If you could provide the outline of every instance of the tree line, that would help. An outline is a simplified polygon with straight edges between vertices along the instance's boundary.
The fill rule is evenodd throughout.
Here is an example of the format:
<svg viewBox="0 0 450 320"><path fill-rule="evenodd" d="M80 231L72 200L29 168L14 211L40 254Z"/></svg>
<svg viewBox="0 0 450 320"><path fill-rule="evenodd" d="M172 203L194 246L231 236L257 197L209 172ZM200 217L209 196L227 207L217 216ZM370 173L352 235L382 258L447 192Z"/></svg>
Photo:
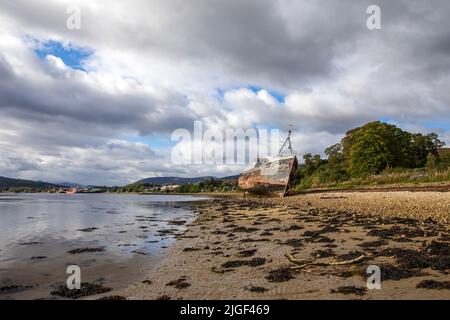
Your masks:
<svg viewBox="0 0 450 320"><path fill-rule="evenodd" d="M442 156L439 151L446 145L435 133L426 134L412 133L403 130L391 124L375 121L349 131L340 142L325 149L325 160L319 155L313 155L309 153L303 156L304 164L298 168L296 184L300 188L306 188L316 185L331 183L340 183L355 178L365 177L382 173L388 170L404 170L422 168L438 170L443 170L450 167L450 153Z"/></svg>
<svg viewBox="0 0 450 320"><path fill-rule="evenodd" d="M128 185L118 188L114 190L109 190L112 192L127 193L131 192L136 193L153 192L160 193L158 192L177 193L191 193L210 192L214 192L218 191L223 192L232 191L237 189L237 180L228 180L216 179L212 178L198 183L193 183L183 184L171 190L161 191L163 190L163 186L156 184L140 183L136 183Z"/></svg>

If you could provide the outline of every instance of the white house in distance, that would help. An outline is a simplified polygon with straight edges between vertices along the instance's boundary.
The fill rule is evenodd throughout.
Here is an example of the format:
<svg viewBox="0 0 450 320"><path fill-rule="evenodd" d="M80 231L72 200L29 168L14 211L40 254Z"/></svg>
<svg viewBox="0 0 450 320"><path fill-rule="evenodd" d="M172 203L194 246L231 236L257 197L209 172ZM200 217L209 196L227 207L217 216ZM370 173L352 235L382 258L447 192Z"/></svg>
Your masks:
<svg viewBox="0 0 450 320"><path fill-rule="evenodd" d="M170 192L175 190L181 186L179 185L166 185L161 187L161 192Z"/></svg>

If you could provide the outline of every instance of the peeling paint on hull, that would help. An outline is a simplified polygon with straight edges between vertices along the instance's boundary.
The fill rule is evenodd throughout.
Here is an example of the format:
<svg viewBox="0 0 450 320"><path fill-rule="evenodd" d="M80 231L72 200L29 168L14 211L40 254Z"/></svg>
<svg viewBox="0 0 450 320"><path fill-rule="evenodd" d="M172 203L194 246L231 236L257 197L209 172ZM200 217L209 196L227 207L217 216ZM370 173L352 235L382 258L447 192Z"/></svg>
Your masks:
<svg viewBox="0 0 450 320"><path fill-rule="evenodd" d="M298 159L294 156L290 156L286 157L281 157L256 165L255 168L249 170L242 173L238 180L238 184L241 189L257 194L274 193L280 193L284 196L287 192L290 184L294 177L295 172L298 166Z"/></svg>

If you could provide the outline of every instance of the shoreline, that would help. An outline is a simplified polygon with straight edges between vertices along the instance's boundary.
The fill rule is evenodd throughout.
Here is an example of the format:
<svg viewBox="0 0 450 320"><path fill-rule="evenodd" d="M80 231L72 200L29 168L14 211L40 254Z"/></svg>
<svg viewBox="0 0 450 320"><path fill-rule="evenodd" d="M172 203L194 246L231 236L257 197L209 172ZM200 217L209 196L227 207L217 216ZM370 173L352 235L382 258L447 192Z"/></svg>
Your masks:
<svg viewBox="0 0 450 320"><path fill-rule="evenodd" d="M191 222L197 216L192 211L199 199L190 196L140 197L136 195L128 195L64 196L54 196L46 194L20 195L14 194L0 200L0 210L2 210L2 226L0 236L0 300L35 299L49 300L71 298L70 292L62 290L69 275L65 272L68 265L77 265L81 271L83 286L88 286L77 298L90 300L100 298L98 293L105 289L116 291L125 289L132 283L143 278L160 263L165 251L185 229L185 225ZM15 232L19 225L21 233ZM39 228L36 232L36 226L46 226ZM61 292L53 294L55 290ZM145 198L150 200L141 201Z"/></svg>
<svg viewBox="0 0 450 320"><path fill-rule="evenodd" d="M397 183L373 185L357 185L346 188L337 188L329 187L305 189L300 191L290 191L290 197L307 194L322 193L342 193L379 192L397 192L401 191L416 192L450 192L450 181L443 181L441 182L423 182ZM81 192L76 194L111 194L122 195L126 194L141 195L180 195L203 196L234 198L237 197L243 197L244 191L212 192L185 193L173 192L114 192L104 191L106 192L85 193ZM59 194L57 193L50 193L46 191L37 192L14 192L1 190L0 195L3 194ZM265 196L260 196L263 197L273 197L277 198L277 196ZM250 196L254 198L258 196Z"/></svg>
<svg viewBox="0 0 450 320"><path fill-rule="evenodd" d="M328 192L324 194L306 194L283 198L214 198L197 205L198 216L168 250L158 266L141 282L133 284L118 294L129 299L409 299L450 299L450 290L444 288L449 283L450 256L449 252L450 242L449 215L450 195L438 192ZM382 278L382 290L366 290L367 275L365 271L369 265L381 266ZM289 253L295 259L324 263L320 266L310 265L300 270L291 269L297 266L285 256ZM326 264L349 261L364 255L362 261L338 266L331 266ZM433 287L444 286L439 290Z"/></svg>

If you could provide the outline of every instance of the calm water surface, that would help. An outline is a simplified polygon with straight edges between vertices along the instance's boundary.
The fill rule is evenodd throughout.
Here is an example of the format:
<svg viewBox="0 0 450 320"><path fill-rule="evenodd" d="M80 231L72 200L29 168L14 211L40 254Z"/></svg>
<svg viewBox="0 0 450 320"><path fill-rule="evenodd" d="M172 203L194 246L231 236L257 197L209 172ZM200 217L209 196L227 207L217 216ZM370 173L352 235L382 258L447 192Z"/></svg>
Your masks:
<svg viewBox="0 0 450 320"><path fill-rule="evenodd" d="M165 250L175 239L175 235L183 232L186 224L194 220L193 202L206 199L192 196L85 194L67 195L61 194L0 194L0 299L17 299L56 298L49 294L58 284L65 283L67 278L66 269L68 265L79 265L82 273L82 282L93 282L116 289L121 289L133 282L142 280L160 260ZM67 251L84 248L104 248L102 252L71 254ZM20 286L14 291L4 289L12 286Z"/></svg>

